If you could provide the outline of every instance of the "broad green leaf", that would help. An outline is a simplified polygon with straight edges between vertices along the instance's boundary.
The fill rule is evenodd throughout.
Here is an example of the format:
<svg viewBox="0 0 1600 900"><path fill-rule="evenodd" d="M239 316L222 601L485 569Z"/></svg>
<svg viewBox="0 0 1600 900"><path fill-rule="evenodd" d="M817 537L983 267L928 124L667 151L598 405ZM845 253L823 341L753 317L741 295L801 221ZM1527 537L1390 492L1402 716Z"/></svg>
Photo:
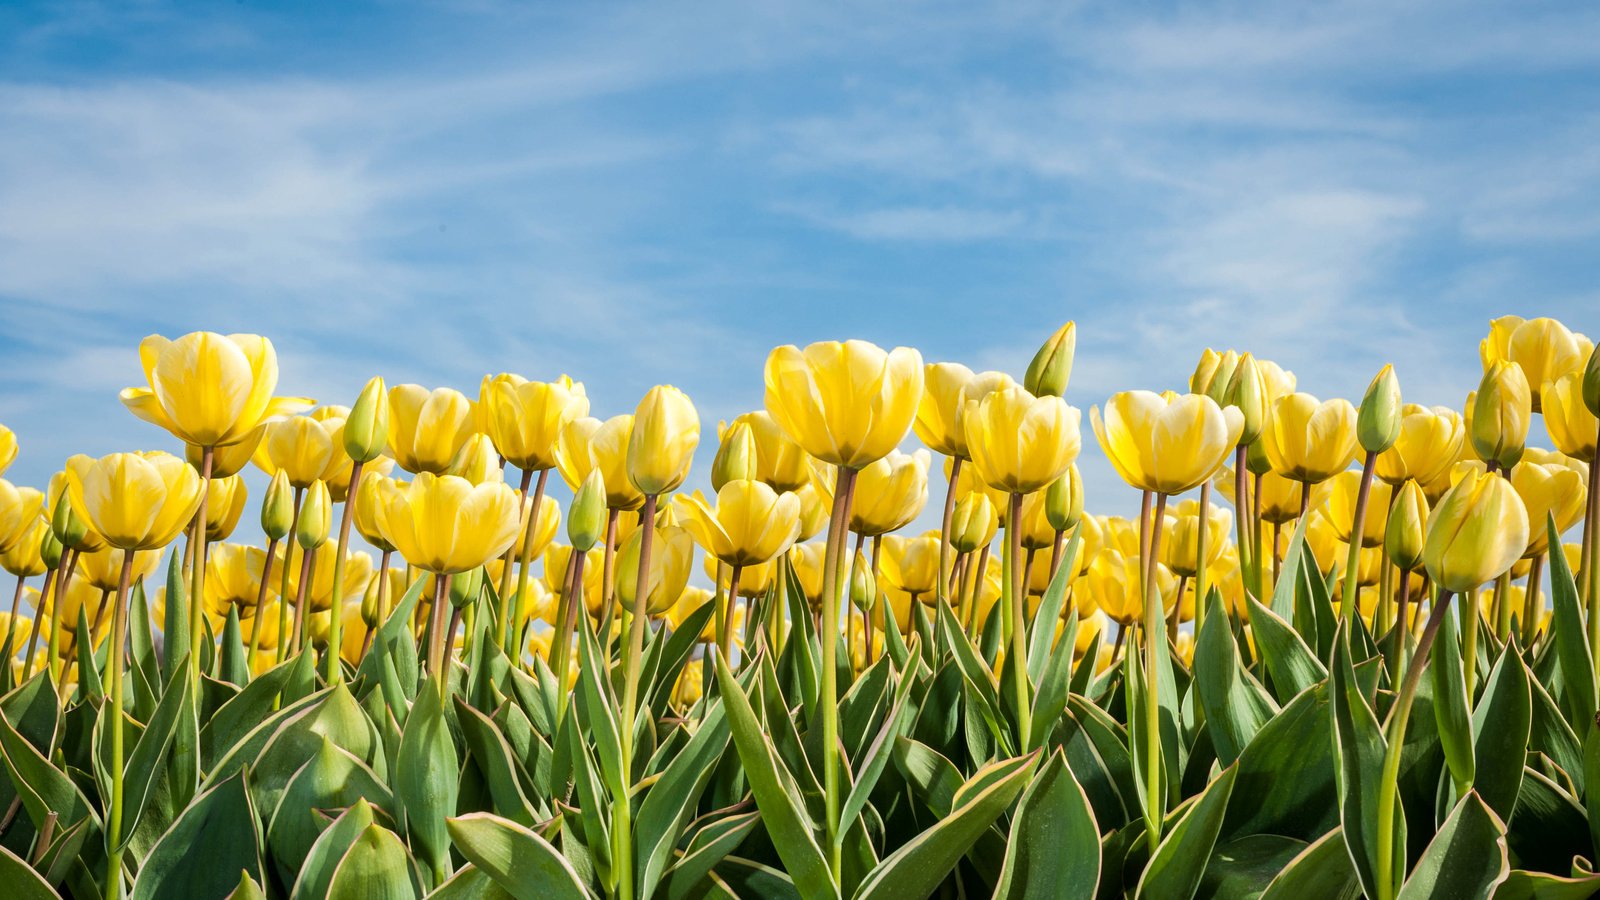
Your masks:
<svg viewBox="0 0 1600 900"><path fill-rule="evenodd" d="M163 627L163 677L169 679L178 669L179 656L189 651L191 643L188 628L188 587L182 568L181 552L175 551L170 554L166 578Z"/></svg>
<svg viewBox="0 0 1600 900"><path fill-rule="evenodd" d="M449 819L447 825L452 840L463 855L507 892L519 900L580 900L591 896L576 872L559 851L534 832L506 819L486 813L473 813Z"/></svg>
<svg viewBox="0 0 1600 900"><path fill-rule="evenodd" d="M1228 616L1216 594L1212 594L1205 622L1195 648L1195 693L1205 714L1205 721L1219 760L1225 766L1231 766L1261 727L1280 711L1268 695L1239 664L1238 648L1231 631Z"/></svg>
<svg viewBox="0 0 1600 900"><path fill-rule="evenodd" d="M1578 872L1571 876L1561 876L1549 873L1516 869L1510 871L1507 877L1493 893L1495 900L1586 900L1600 893L1600 874L1584 871Z"/></svg>
<svg viewBox="0 0 1600 900"><path fill-rule="evenodd" d="M1357 900L1361 895L1361 889L1340 829L1336 828L1310 844L1288 863L1266 888L1258 900Z"/></svg>
<svg viewBox="0 0 1600 900"><path fill-rule="evenodd" d="M1036 689L1031 703L1030 734L1025 736L1025 751L1042 748L1059 721L1068 699L1073 670L1073 650L1079 625L1078 611L1074 608L1063 625L1058 645L1062 651L1049 655L1036 679ZM1092 668L1093 657L1085 657L1085 665Z"/></svg>
<svg viewBox="0 0 1600 900"><path fill-rule="evenodd" d="M512 900L513 895L499 886L492 878L470 863L455 872L448 881L427 895L427 900Z"/></svg>
<svg viewBox="0 0 1600 900"><path fill-rule="evenodd" d="M154 900L171 897L224 897L238 885L240 871L258 881L262 877L257 819L248 788L244 769L202 794L185 809L143 862L133 889L132 900Z"/></svg>
<svg viewBox="0 0 1600 900"><path fill-rule="evenodd" d="M1548 633L1552 636L1562 673L1563 694L1561 698L1569 720L1574 723L1586 723L1593 720L1597 705L1594 664L1591 657L1576 583L1563 553L1549 554L1549 586L1553 611ZM1553 548L1561 546L1552 521L1546 521Z"/></svg>
<svg viewBox="0 0 1600 900"><path fill-rule="evenodd" d="M1397 849L1395 859L1404 859L1405 819L1403 806L1397 801L1394 810L1394 831L1388 834L1379 833L1378 796L1387 744L1377 720L1358 684L1351 661L1348 636L1342 627L1336 636L1331 683L1331 706L1338 757L1337 780L1344 839L1365 888L1370 895L1377 896L1377 861L1380 842L1389 841Z"/></svg>
<svg viewBox="0 0 1600 900"><path fill-rule="evenodd" d="M286 662L276 666L252 680L236 695L221 706L202 727L200 734L200 750L203 763L208 769L241 738L262 723L272 712L279 693L287 679L292 662Z"/></svg>
<svg viewBox="0 0 1600 900"><path fill-rule="evenodd" d="M1429 898L1487 898L1509 872L1504 824L1474 792L1469 792L1457 805L1427 848L1400 890L1397 900L1425 900Z"/></svg>
<svg viewBox="0 0 1600 900"><path fill-rule="evenodd" d="M1501 820L1509 820L1517 802L1531 728L1532 709L1527 671L1513 641L1508 643L1484 685L1482 697L1473 713L1474 748L1476 775L1473 784L1475 793Z"/></svg>
<svg viewBox="0 0 1600 900"><path fill-rule="evenodd" d="M535 821L535 812L523 789L511 748L493 721L458 697L455 701L456 717L469 753L484 776L495 812L525 826L532 826Z"/></svg>
<svg viewBox="0 0 1600 900"><path fill-rule="evenodd" d="M1216 843L1232 793L1238 768L1236 764L1226 769L1206 789L1164 836L1140 879L1136 894L1137 898L1171 898L1185 900L1194 896Z"/></svg>
<svg viewBox="0 0 1600 900"><path fill-rule="evenodd" d="M291 894L291 900L312 900L325 897L336 867L355 840L375 821L371 805L364 799L359 799L325 828L313 843L300 866Z"/></svg>
<svg viewBox="0 0 1600 900"><path fill-rule="evenodd" d="M368 826L356 839L336 867L328 892L328 900L415 900L420 894L410 858L398 835L374 823Z"/></svg>
<svg viewBox="0 0 1600 900"><path fill-rule="evenodd" d="M907 698L915 680L907 674L899 679L893 704L874 740L859 756L855 763L857 771L848 789L840 814L840 821L843 827L850 827L866 805L869 797L892 754L895 739L901 731L907 710Z"/></svg>
<svg viewBox="0 0 1600 900"><path fill-rule="evenodd" d="M1085 793L1068 769L1064 753L1058 749L1026 787L1011 825L1004 864L994 896L1000 898L1049 896L1092 896L1099 881L1100 863L1099 829Z"/></svg>
<svg viewBox="0 0 1600 900"><path fill-rule="evenodd" d="M327 825L321 810L349 808L362 799L380 808L393 809L395 804L389 790L363 762L324 738L320 749L289 781L268 821L267 842L284 883L293 883L299 865Z"/></svg>
<svg viewBox="0 0 1600 900"><path fill-rule="evenodd" d="M684 900L702 885L708 873L744 841L760 821L760 812L750 812L716 820L699 829L690 840L687 848L678 860L665 874L661 887L667 900Z"/></svg>
<svg viewBox="0 0 1600 900"><path fill-rule="evenodd" d="M1326 667L1296 631L1274 612L1249 598L1249 610L1251 633L1279 701L1286 702L1327 677Z"/></svg>
<svg viewBox="0 0 1600 900"><path fill-rule="evenodd" d="M1307 848L1306 842L1278 835L1253 835L1217 845L1207 863L1196 896L1202 898L1258 898L1276 877Z"/></svg>
<svg viewBox="0 0 1600 900"><path fill-rule="evenodd" d="M1047 665L1055 655L1054 648L1057 644L1054 624L1061 616L1068 587L1076 570L1075 562L1082 545L1081 529L1074 529L1074 535L1064 548L1061 564L1047 586L1031 622L1027 653L1027 670L1030 681L1036 685L1041 683ZM1062 647L1072 647L1071 635L1064 632Z"/></svg>
<svg viewBox="0 0 1600 900"><path fill-rule="evenodd" d="M60 895L25 861L3 847L0 847L0 885L4 885L6 900L60 900Z"/></svg>
<svg viewBox="0 0 1600 900"><path fill-rule="evenodd" d="M430 684L421 690L405 724L394 773L393 793L400 808L401 824L420 861L430 869L436 883L444 880L449 870L449 838L444 820L456 811L460 761L444 717L438 691Z"/></svg>
<svg viewBox="0 0 1600 900"><path fill-rule="evenodd" d="M651 787L638 811L635 832L637 883L640 896L648 897L653 895L686 823L692 819L702 794L729 742L729 728L722 704L714 704L687 744L674 758Z"/></svg>
<svg viewBox="0 0 1600 900"><path fill-rule="evenodd" d="M1433 687L1433 705L1438 735L1451 776L1457 784L1471 785L1476 775L1471 714L1468 708L1463 664L1460 650L1458 630L1454 616L1446 614L1442 618L1431 653L1427 671Z"/></svg>

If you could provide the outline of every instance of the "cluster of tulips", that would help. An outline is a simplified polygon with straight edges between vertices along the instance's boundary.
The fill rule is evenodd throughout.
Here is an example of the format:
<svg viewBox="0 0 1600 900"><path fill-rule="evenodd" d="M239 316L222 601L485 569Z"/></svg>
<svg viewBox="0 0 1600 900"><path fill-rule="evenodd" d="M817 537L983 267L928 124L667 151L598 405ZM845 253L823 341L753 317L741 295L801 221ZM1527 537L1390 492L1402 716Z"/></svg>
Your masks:
<svg viewBox="0 0 1600 900"><path fill-rule="evenodd" d="M1404 403L1395 370L1385 365L1358 404L1297 392L1295 375L1250 353L1205 351L1185 392L1124 391L1089 409L1093 438L1141 504L1137 519L1088 513L1079 474L1083 416L1066 400L1077 335L1071 322L1045 340L1020 380L854 340L775 348L765 362L765 406L719 425L708 494L683 490L702 432L691 398L670 385L651 388L632 413L597 419L581 382L486 376L476 394L371 380L348 407L277 395L277 356L266 337L199 332L140 344L145 384L121 392L128 411L165 431L166 449L69 458L44 491L0 481L0 564L16 578L0 670L0 880L29 897L514 896L1269 896L1311 889L1333 896L1586 896L1595 889L1600 807L1584 784L1600 774L1600 524L1600 358L1589 339L1548 318L1500 318L1481 342L1482 381L1460 410ZM246 512L258 512L263 542L229 542ZM906 534L931 500L943 506L936 530ZM271 480L253 507L242 472L253 465ZM17 455L17 439L0 427L0 475ZM1536 415L1555 448L1528 445Z"/></svg>

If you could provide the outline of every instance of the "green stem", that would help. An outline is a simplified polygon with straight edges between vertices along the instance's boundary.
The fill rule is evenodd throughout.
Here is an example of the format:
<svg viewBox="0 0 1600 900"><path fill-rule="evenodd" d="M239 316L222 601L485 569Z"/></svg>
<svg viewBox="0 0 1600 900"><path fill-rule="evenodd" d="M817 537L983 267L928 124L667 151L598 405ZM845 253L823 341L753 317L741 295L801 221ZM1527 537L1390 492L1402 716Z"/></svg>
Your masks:
<svg viewBox="0 0 1600 900"><path fill-rule="evenodd" d="M1010 497L1010 508L1007 524L1003 560L1010 624L1010 654L1013 664L1015 700L1020 734L1018 747L1026 749L1032 731L1032 717L1030 701L1030 684L1026 662L1026 620L1024 595L1027 587L1022 583L1021 564L1021 519L1023 494L1014 491Z"/></svg>
<svg viewBox="0 0 1600 900"><path fill-rule="evenodd" d="M1600 554L1600 436L1597 436L1597 448L1594 458L1589 461L1588 492L1582 547L1588 551L1582 566L1583 589L1586 593L1587 619L1589 644L1597 676L1600 679L1600 566L1595 563Z"/></svg>
<svg viewBox="0 0 1600 900"><path fill-rule="evenodd" d="M586 554L575 550L570 555L558 602L557 631L552 651L553 671L561 688L558 693L557 724L565 714L568 698L568 656L575 628L577 610L583 605L582 588L582 571Z"/></svg>
<svg viewBox="0 0 1600 900"><path fill-rule="evenodd" d="M277 539L269 539L262 571L259 582L256 602L252 616L252 631L250 649L246 664L248 680L253 669L255 659L259 650L260 636L265 615L264 602L267 594L273 560L278 543Z"/></svg>
<svg viewBox="0 0 1600 900"><path fill-rule="evenodd" d="M648 608L649 580L657 501L657 495L646 495L640 518L640 546L635 594L628 622L628 639L627 654L624 660L625 684L621 719L619 723L621 742L622 796L614 798L613 804L616 871L619 877L618 896L624 900L633 900L634 888L631 794L635 725L637 714L640 671Z"/></svg>
<svg viewBox="0 0 1600 900"><path fill-rule="evenodd" d="M123 884L121 875L123 851L121 846L124 791L124 682L123 673L127 625L126 605L135 556L133 551L124 549L116 603L113 609L113 630L110 666L112 677L109 715L113 717L111 730L112 788L106 826L108 854L105 895L108 900L119 900Z"/></svg>
<svg viewBox="0 0 1600 900"><path fill-rule="evenodd" d="M1209 537L1209 525L1211 498L1211 480L1209 476L1201 485L1196 551L1194 633L1197 638L1204 623L1208 582L1207 562ZM1182 594L1180 590L1178 606L1181 615Z"/></svg>
<svg viewBox="0 0 1600 900"><path fill-rule="evenodd" d="M191 585L189 594L190 654L189 666L192 684L198 690L200 682L201 649L204 638L204 580L207 551L207 509L209 488L214 458L214 447L205 447L202 451L202 457L200 469L201 487L200 501L195 517L194 532L190 542L195 545Z"/></svg>
<svg viewBox="0 0 1600 900"><path fill-rule="evenodd" d="M1374 474L1373 469L1377 454L1369 450L1364 457L1361 478L1349 535L1347 556L1340 612L1343 619L1347 622L1357 613L1357 593L1359 577L1360 553L1365 539L1365 522Z"/></svg>
<svg viewBox="0 0 1600 900"><path fill-rule="evenodd" d="M733 622L738 595L739 584L743 566L732 564L729 580L728 593L725 607L722 617L721 630L719 634L719 642L720 650L725 660L731 660L731 648L733 632Z"/></svg>
<svg viewBox="0 0 1600 900"><path fill-rule="evenodd" d="M448 700L447 655L449 651L445 636L446 620L445 610L449 607L449 584L452 576L439 574L435 574L435 587L431 613L429 641L429 674L442 701Z"/></svg>
<svg viewBox="0 0 1600 900"><path fill-rule="evenodd" d="M360 461L353 461L346 500L342 513L334 563L327 661L327 683L331 685L342 679L342 633L343 579L355 501L362 477L364 464Z"/></svg>
<svg viewBox="0 0 1600 900"><path fill-rule="evenodd" d="M1476 680L1477 647L1479 634L1481 591L1475 588L1464 593L1463 598L1462 613L1464 620L1461 624L1463 662L1464 666L1465 696L1468 707L1472 707ZM1440 606L1449 593L1441 589L1439 599L1435 601L1435 606ZM1421 658L1420 647L1417 656Z"/></svg>
<svg viewBox="0 0 1600 900"><path fill-rule="evenodd" d="M275 663L281 663L286 659L289 651L290 619L289 589L294 551L297 545L292 537L296 532L301 511L304 488L296 487L293 496L291 522L287 533L291 538L284 541L284 554L283 569L280 575L280 590L279 627L277 644L275 655Z"/></svg>
<svg viewBox="0 0 1600 900"><path fill-rule="evenodd" d="M842 838L840 818L841 797L838 728L837 646L839 639L840 580L839 565L847 538L850 510L857 474L855 470L839 467L824 556L821 624L822 662L822 692L819 700L822 715L825 806L825 829L830 870L837 884L842 871Z"/></svg>
<svg viewBox="0 0 1600 900"><path fill-rule="evenodd" d="M1399 848L1394 833L1398 794L1399 771L1403 755L1405 732L1422 671L1426 666L1431 648L1448 607L1450 593L1442 590L1419 642L1415 656L1410 662L1401 691L1389 715L1386 750L1378 794L1378 853L1376 879L1380 900L1391 900L1398 891L1404 875L1404 871L1396 871L1396 853Z"/></svg>
<svg viewBox="0 0 1600 900"><path fill-rule="evenodd" d="M1144 726L1146 734L1145 783L1147 800L1146 817L1148 846L1152 856L1159 845L1165 801L1161 791L1161 749L1159 725L1159 642L1164 640L1162 600L1156 584L1156 558L1160 551L1161 534L1167 494L1156 494L1155 508L1148 525L1150 536L1146 559L1141 561L1145 572L1143 637L1145 649ZM1146 491L1146 506L1150 495Z"/></svg>
<svg viewBox="0 0 1600 900"><path fill-rule="evenodd" d="M507 548L502 557L502 570L497 589L503 611L497 615L495 626L495 641L504 647L506 641L506 617L503 613L504 607L510 603L507 599L509 595L513 570L512 565L516 557L517 549L515 544ZM519 503L525 508L531 484L533 471L521 469L521 480L518 490ZM528 531L526 524L522 530L525 545ZM531 525L534 517L530 514L527 525Z"/></svg>
<svg viewBox="0 0 1600 900"><path fill-rule="evenodd" d="M52 568L47 571L42 585L38 602L34 616L34 624L30 638L23 669L25 677L32 673L39 639L44 610L50 606L52 588L59 571L59 561L57 568Z"/></svg>
<svg viewBox="0 0 1600 900"><path fill-rule="evenodd" d="M1245 586L1256 585L1255 580L1248 577L1255 548L1250 544L1251 495L1248 488L1247 473L1247 445L1240 444L1235 449L1234 476L1235 538L1241 566L1241 581ZM1264 603L1265 599L1260 596L1260 590L1257 584L1256 589L1257 600ZM1199 608L1202 604L1197 603L1197 616L1201 615Z"/></svg>
<svg viewBox="0 0 1600 900"><path fill-rule="evenodd" d="M502 616L503 621L499 624L502 629L505 650L514 660L520 658L522 629L516 626L515 616L510 613L514 602L519 613L529 585L529 570L532 558L533 537L536 532L539 512L545 492L549 469L539 471L519 559L517 589L514 599L508 599L503 591L501 596ZM523 486L524 496L527 489L527 474L525 471Z"/></svg>
<svg viewBox="0 0 1600 900"><path fill-rule="evenodd" d="M950 592L949 580L952 574L950 566L952 553L951 538L950 534L956 497L955 492L963 461L959 456L951 457L951 468L943 511L940 535L939 562L938 576L936 584L937 599L948 600Z"/></svg>

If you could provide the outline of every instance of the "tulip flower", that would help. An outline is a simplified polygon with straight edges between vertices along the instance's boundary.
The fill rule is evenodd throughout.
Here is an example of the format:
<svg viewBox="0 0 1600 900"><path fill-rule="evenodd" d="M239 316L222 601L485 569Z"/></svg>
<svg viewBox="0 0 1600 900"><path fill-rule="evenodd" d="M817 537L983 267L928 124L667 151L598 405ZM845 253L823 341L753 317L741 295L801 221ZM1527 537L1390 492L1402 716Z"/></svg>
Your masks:
<svg viewBox="0 0 1600 900"><path fill-rule="evenodd" d="M390 416L387 442L391 454L402 469L413 474L428 473L438 475L445 473L477 428L474 404L460 392L449 388L438 388L431 391L414 384L400 384L389 389Z"/></svg>
<svg viewBox="0 0 1600 900"><path fill-rule="evenodd" d="M224 477L214 477L207 482L206 519L206 536L208 541L224 541L233 533L247 503L248 491L243 478L238 475Z"/></svg>
<svg viewBox="0 0 1600 900"><path fill-rule="evenodd" d="M0 476L6 471L15 460L19 452L19 447L14 431L0 423Z"/></svg>
<svg viewBox="0 0 1600 900"><path fill-rule="evenodd" d="M239 334L225 336L209 332L193 332L172 341L156 334L145 338L140 344L140 357L148 387L129 387L120 392L122 401L136 416L164 428L181 440L207 449L239 442L263 420L309 408L312 402L305 398L273 398L278 378L277 358L271 342L262 336Z"/></svg>
<svg viewBox="0 0 1600 900"><path fill-rule="evenodd" d="M757 469L757 450L754 436L748 425L741 423L727 429L719 428L720 443L712 464L711 483L713 491L720 491L723 486L731 481L756 479Z"/></svg>
<svg viewBox="0 0 1600 900"><path fill-rule="evenodd" d="M512 465L523 471L542 471L556 467L556 448L561 432L573 421L588 414L589 401L583 384L564 375L553 382L529 381L515 374L504 373L491 377L486 376L481 384L478 405L484 430L501 456Z"/></svg>
<svg viewBox="0 0 1600 900"><path fill-rule="evenodd" d="M1410 479L1425 485L1438 479L1459 457L1465 438L1465 427L1460 415L1448 407L1430 407L1408 403L1401 407L1399 432L1392 446L1378 454L1374 472L1378 478L1395 487Z"/></svg>
<svg viewBox="0 0 1600 900"><path fill-rule="evenodd" d="M1264 433L1264 448L1274 470L1282 476L1307 485L1319 484L1348 467L1357 448L1357 410L1347 400L1335 399L1324 402L1307 393L1293 393L1281 397L1274 403Z"/></svg>
<svg viewBox="0 0 1600 900"><path fill-rule="evenodd" d="M108 546L94 552L80 554L77 563L77 577L100 591L115 591L119 588L120 575L126 554L123 550ZM160 564L161 552L157 549L135 551L130 566L130 583L135 583L154 574ZM94 623L98 627L99 621L96 617Z"/></svg>
<svg viewBox="0 0 1600 900"><path fill-rule="evenodd" d="M7 552L31 530L34 522L39 519L43 511L45 498L43 493L33 488L15 486L8 481L0 478L0 552Z"/></svg>
<svg viewBox="0 0 1600 900"><path fill-rule="evenodd" d="M767 411L758 410L740 415L724 425L719 423L719 440L733 429L741 425L747 427L754 444L756 471L754 477L780 492L795 492L810 483L811 474L806 452L787 435Z"/></svg>
<svg viewBox="0 0 1600 900"><path fill-rule="evenodd" d="M48 522L37 515L31 523L23 527L19 535L15 535L11 546L0 552L0 568L21 579L42 574L55 567L46 564L43 553L43 544L53 539Z"/></svg>
<svg viewBox="0 0 1600 900"><path fill-rule="evenodd" d="M718 492L716 508L712 509L698 493L679 499L680 512L685 528L693 539L722 563L731 567L729 596L725 607L719 609L717 618L722 627L719 643L724 655L732 651L731 611L744 567L765 564L785 552L799 534L800 499L791 493L778 493L761 481L730 481Z"/></svg>
<svg viewBox="0 0 1600 900"><path fill-rule="evenodd" d="M1506 316L1491 321L1489 334L1480 344L1480 356L1486 373L1497 363L1513 364L1520 369L1530 387L1530 404L1533 412L1542 411L1541 387L1567 374L1581 371L1594 348L1588 338L1572 332L1557 320L1544 317L1526 320L1516 316Z"/></svg>
<svg viewBox="0 0 1600 900"><path fill-rule="evenodd" d="M1220 558L1227 547L1228 534L1232 527L1232 518L1225 509L1211 509L1205 526L1209 533L1205 558L1201 559L1199 534L1201 527L1199 502L1186 500L1176 507L1176 515L1169 517L1172 539L1166 546L1163 561L1174 573L1183 578L1193 578L1202 564L1209 568ZM1205 602L1202 596L1198 602Z"/></svg>
<svg viewBox="0 0 1600 900"><path fill-rule="evenodd" d="M895 588L908 594L912 599L927 603L932 602L938 574L939 537L937 532L929 532L917 537L908 538L891 535L884 537L884 550L881 569L884 578Z"/></svg>
<svg viewBox="0 0 1600 900"><path fill-rule="evenodd" d="M205 577L205 601L209 611L217 615L225 616L229 607L238 607L241 620L254 615L261 598L261 587L266 564L266 555L260 548L237 544L219 543L211 549L207 559Z"/></svg>
<svg viewBox="0 0 1600 900"><path fill-rule="evenodd" d="M638 530L624 543L618 554L616 589L619 601L626 608L642 609L645 616L659 616L674 604L687 583L693 565L695 541L689 531L677 525ZM643 538L647 530L655 532L651 541L654 551L648 557L648 580L640 578ZM642 604L637 592L642 586L645 590Z"/></svg>
<svg viewBox="0 0 1600 900"><path fill-rule="evenodd" d="M1466 428L1474 452L1480 459L1506 469L1516 464L1524 452L1531 418L1530 388L1521 368L1505 362L1495 362L1487 368L1478 389L1469 400Z"/></svg>
<svg viewBox="0 0 1600 900"><path fill-rule="evenodd" d="M1131 486L1150 493L1168 495L1186 492L1212 476L1235 445L1243 425L1242 415L1234 408L1224 409L1203 395L1156 394L1146 390L1114 394L1107 402L1103 419L1098 407L1091 408L1091 421L1100 444L1118 474Z"/></svg>

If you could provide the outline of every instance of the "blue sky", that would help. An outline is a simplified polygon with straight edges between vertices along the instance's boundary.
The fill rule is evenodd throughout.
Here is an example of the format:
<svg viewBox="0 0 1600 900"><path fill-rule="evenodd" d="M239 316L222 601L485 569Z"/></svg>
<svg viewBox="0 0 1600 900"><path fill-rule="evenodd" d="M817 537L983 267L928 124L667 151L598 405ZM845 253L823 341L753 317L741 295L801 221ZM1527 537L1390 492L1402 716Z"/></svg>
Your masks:
<svg viewBox="0 0 1600 900"><path fill-rule="evenodd" d="M1205 345L1248 348L1297 372L1304 390L1356 398L1382 362L1395 361L1407 399L1458 405L1477 379L1476 343L1495 314L1554 315L1590 335L1600 331L1595 245L1600 217L1600 7L1584 3L1036 4L758 2L529 4L496 3L6 3L0 14L0 417L23 442L11 480L39 484L71 453L167 446L165 437L121 409L115 391L138 380L137 340L201 328L269 334L281 354L284 391L348 404L369 374L472 391L486 371L584 380L600 416L629 410L652 383L673 382L694 396L707 426L761 403L760 363L774 344L853 336L1019 375L1038 342L1067 318L1079 322L1079 357L1068 399L1085 410L1117 389L1178 387ZM1102 462L1084 421L1090 508L1130 513L1136 501Z"/></svg>

